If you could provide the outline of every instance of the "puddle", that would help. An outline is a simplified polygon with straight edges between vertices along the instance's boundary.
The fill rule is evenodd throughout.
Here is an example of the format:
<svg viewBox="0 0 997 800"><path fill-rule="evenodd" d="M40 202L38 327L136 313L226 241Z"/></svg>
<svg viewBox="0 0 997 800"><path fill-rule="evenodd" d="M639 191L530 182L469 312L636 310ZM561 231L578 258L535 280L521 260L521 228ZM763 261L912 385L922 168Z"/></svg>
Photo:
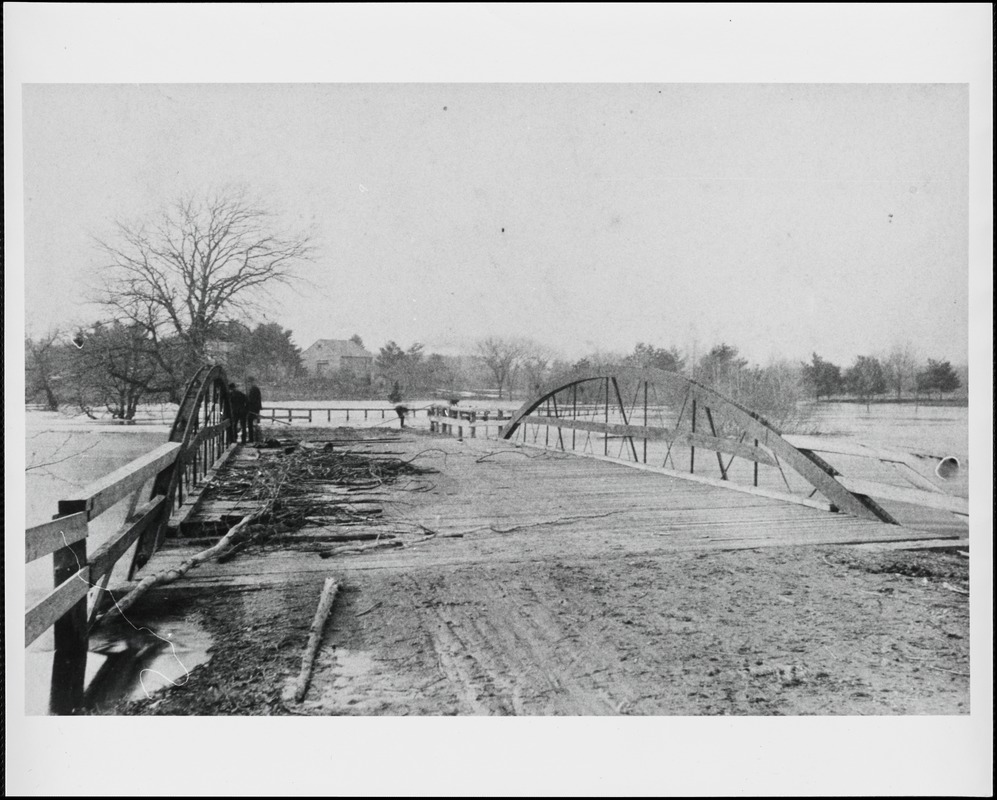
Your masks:
<svg viewBox="0 0 997 800"><path fill-rule="evenodd" d="M135 619L137 630L123 622L107 630L97 629L91 638L90 649L84 657L57 665L50 637L44 638L26 652L26 697L25 710L28 715L44 715L52 713L51 706L66 702L90 711L106 709L123 700L145 699L166 687L184 684L195 667L208 661L213 639L196 621L175 619ZM58 701L52 693L53 689L64 696Z"/></svg>
<svg viewBox="0 0 997 800"><path fill-rule="evenodd" d="M122 699L133 700L143 699L166 687L185 684L189 677L189 671L209 660L208 650L212 643L210 636L199 626L188 620L165 620L147 623L135 622L140 630L115 631L113 637L102 641L92 641L90 658L103 656L104 662L87 686L84 703L88 709L110 706Z"/></svg>

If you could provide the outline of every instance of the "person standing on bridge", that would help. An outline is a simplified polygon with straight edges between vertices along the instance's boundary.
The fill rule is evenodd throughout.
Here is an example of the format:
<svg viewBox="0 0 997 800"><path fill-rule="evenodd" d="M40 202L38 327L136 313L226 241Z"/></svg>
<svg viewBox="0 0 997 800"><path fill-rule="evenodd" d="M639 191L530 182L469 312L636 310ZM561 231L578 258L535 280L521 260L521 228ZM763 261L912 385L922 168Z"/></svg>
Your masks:
<svg viewBox="0 0 997 800"><path fill-rule="evenodd" d="M257 443L260 439L260 430L259 426L260 416L262 409L262 395L254 377L249 377L248 408L249 441Z"/></svg>
<svg viewBox="0 0 997 800"><path fill-rule="evenodd" d="M248 403L246 395L238 389L235 383L229 383L229 400L232 416L234 422L233 439L238 435L243 445L247 440L247 415Z"/></svg>

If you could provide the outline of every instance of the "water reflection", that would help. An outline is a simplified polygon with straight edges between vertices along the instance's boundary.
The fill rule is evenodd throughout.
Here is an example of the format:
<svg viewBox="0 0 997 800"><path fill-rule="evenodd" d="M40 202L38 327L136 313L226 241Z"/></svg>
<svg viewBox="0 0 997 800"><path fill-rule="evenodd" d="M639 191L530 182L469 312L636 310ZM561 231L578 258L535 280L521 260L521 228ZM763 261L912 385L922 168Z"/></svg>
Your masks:
<svg viewBox="0 0 997 800"><path fill-rule="evenodd" d="M166 687L185 685L193 668L208 661L212 638L198 625L188 619L135 620L135 628L123 623L106 630L97 630L91 638L90 649L72 653L62 653L47 649L32 648L26 660L28 675L28 714L74 715L109 709L121 701L147 698ZM32 691L31 683L46 672L50 673L47 708L39 707L40 687Z"/></svg>

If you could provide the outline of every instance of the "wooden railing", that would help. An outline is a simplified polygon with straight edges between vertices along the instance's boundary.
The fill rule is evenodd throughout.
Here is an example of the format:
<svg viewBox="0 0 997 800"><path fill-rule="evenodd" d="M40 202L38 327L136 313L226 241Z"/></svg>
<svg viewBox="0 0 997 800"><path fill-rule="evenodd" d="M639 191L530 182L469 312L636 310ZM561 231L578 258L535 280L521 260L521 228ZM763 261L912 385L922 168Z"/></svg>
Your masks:
<svg viewBox="0 0 997 800"><path fill-rule="evenodd" d="M116 564L140 538L147 537L156 546L162 529L173 511L183 503L186 495L203 481L206 475L234 446L227 443L229 427L228 422L204 427L185 444L168 442L58 502L58 512L53 520L25 529L26 564L51 554L54 568L54 589L25 613L25 647L54 625L56 653L85 651L88 645L88 630L96 616L107 583ZM121 529L91 553L86 552L91 521L130 496L131 506ZM139 493L151 478L153 482L153 497L139 506ZM87 594L92 587L98 589L89 618L87 612Z"/></svg>
<svg viewBox="0 0 997 800"><path fill-rule="evenodd" d="M344 415L347 422L351 420L351 412L356 420L362 415L365 421L371 418L390 419L398 418L394 407L386 408L337 408L317 407L313 408L287 407L268 407L261 409L260 418L264 420L292 422L296 420L312 423L317 419L321 420L324 414L327 422L332 422L334 414L340 416ZM416 417L417 412L424 409L407 408L406 417Z"/></svg>
<svg viewBox="0 0 997 800"><path fill-rule="evenodd" d="M511 419L511 412L499 410L477 410L457 409L452 407L440 405L434 405L426 409L431 431L449 434L456 433L459 438L463 438L465 427L470 437L475 438L479 429L483 429L486 437L489 429L493 429L496 437L500 436L503 427Z"/></svg>

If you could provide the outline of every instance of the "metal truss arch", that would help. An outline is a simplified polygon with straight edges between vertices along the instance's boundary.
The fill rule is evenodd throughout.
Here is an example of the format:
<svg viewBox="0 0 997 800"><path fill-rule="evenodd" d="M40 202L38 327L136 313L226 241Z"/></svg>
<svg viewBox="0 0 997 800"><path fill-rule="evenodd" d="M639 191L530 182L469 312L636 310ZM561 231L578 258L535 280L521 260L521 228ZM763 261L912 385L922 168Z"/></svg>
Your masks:
<svg viewBox="0 0 997 800"><path fill-rule="evenodd" d="M204 365L198 369L187 385L167 440L182 445L175 460L154 478L150 498L163 497L160 517L139 540L128 576L144 565L161 544L170 515L183 499L184 485L194 483L207 471L214 456L217 456L217 442L231 443L235 441L235 431L226 375L221 365Z"/></svg>
<svg viewBox="0 0 997 800"><path fill-rule="evenodd" d="M759 464L778 467L780 474L785 464L812 486L811 496L819 491L827 500L832 509L859 517L892 523L897 522L871 498L851 491L835 479L836 470L812 452L795 447L784 438L779 430L760 414L683 375L652 368L576 373L547 386L521 406L502 429L502 438L511 440L523 425L539 425L556 428L560 438L563 428L605 435L607 455L610 436L628 444L636 462L637 456L635 440L642 438L646 460L648 440L665 440L671 453L672 445L688 446L690 450L690 472L694 473L696 448L714 451L723 481L727 481L730 462L725 469L723 454L754 461L756 487ZM682 399L682 408L674 425L651 426L647 424L648 386ZM597 403L602 419L579 418L577 413L568 416L564 407L565 394L569 391L574 399L579 388L601 383ZM644 425L634 423L633 405L628 417L620 387L621 383L644 390ZM726 426L741 434L736 438L714 424L721 417ZM708 429L697 428L697 415L704 414ZM688 428L680 428L688 408ZM534 413L545 405L548 413L540 415Z"/></svg>

